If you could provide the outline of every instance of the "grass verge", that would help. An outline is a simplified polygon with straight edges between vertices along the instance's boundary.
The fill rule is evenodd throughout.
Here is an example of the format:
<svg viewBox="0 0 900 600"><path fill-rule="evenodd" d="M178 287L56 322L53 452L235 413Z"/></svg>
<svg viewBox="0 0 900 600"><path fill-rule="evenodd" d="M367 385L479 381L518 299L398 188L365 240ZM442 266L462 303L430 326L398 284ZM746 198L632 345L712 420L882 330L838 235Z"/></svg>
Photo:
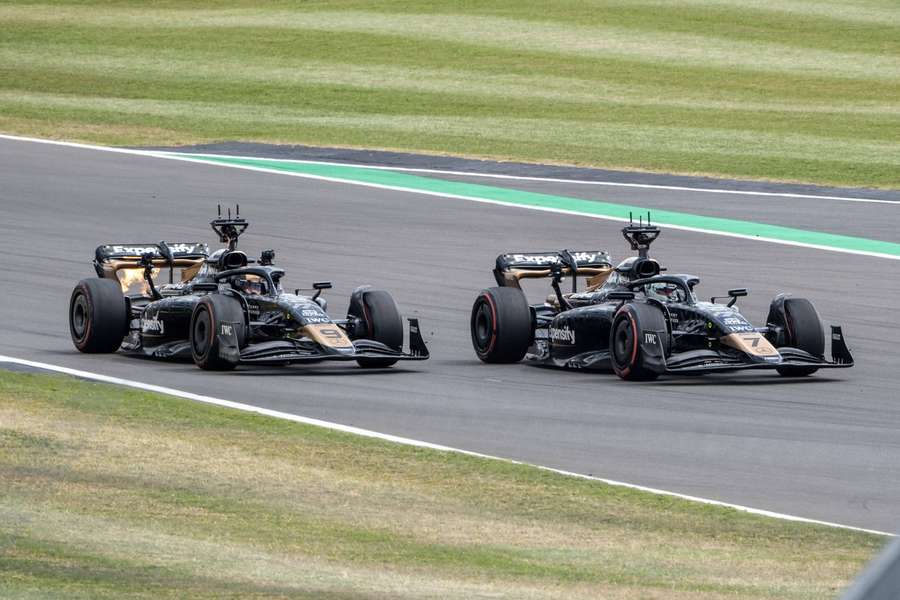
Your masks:
<svg viewBox="0 0 900 600"><path fill-rule="evenodd" d="M635 2L572 0L487 0L476 2L326 0L258 3L241 0L172 0L159 2L72 0L54 3L4 2L0 12L0 131L117 144L167 144L235 140L366 147L659 171L863 186L900 187L900 8L894 0L843 1L644 0Z"/></svg>
<svg viewBox="0 0 900 600"><path fill-rule="evenodd" d="M786 522L561 476L531 467L403 446L141 392L57 376L0 372L0 595L4 597L146 598L498 598L820 598L834 596L885 541L881 537L838 529Z"/></svg>

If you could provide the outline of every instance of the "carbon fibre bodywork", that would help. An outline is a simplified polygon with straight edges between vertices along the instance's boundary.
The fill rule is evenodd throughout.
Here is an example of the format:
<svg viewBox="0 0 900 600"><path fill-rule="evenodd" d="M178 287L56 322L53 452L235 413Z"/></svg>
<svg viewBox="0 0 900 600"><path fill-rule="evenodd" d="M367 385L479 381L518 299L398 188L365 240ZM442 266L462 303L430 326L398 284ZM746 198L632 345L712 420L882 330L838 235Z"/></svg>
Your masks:
<svg viewBox="0 0 900 600"><path fill-rule="evenodd" d="M522 252L499 255L493 274L499 286L520 288L520 280L536 277L550 278L553 292L545 302L528 305L531 316L531 342L524 356L524 360L556 367L613 371L628 379L638 367L646 380L664 373L698 374L746 369L776 369L783 374L806 375L820 368L846 368L854 365L840 326L830 327L831 360L826 360L822 326L808 301L781 294L772 301L765 325L755 326L740 313L735 301L748 293L743 289L730 290L728 304L698 300L693 290L700 280L689 274L661 274L661 266L647 255L649 246L659 234L658 228L643 225L626 227L622 233L640 255L627 259L615 267L605 251ZM488 353L498 343L484 332L492 327L494 336L502 335L502 328L496 322L500 311L492 303L477 301L473 310L473 344L480 357L487 362L509 362L505 360L492 360ZM790 328L802 318L806 331L802 337ZM563 293L559 285L565 278L573 281L571 293ZM575 282L579 276L588 279L585 291L577 292ZM480 306L489 306L483 318L474 312ZM476 331L476 317L490 324ZM491 292L485 289L479 299Z"/></svg>
<svg viewBox="0 0 900 600"><path fill-rule="evenodd" d="M201 366L206 362L221 364L281 364L324 361L356 361L365 366L388 366L398 360L424 360L430 356L415 319L408 319L409 352L403 352L403 324L390 296L369 286L358 286L351 295L347 318L336 319L329 316L322 292L331 287L330 281L314 284L315 294L308 296L282 290L283 269L273 265L274 251L268 250L255 262L236 249L237 238L247 227L246 220L222 217L210 223L228 247L209 254L208 247L202 242L143 244L105 244L96 249L94 264L98 277L120 284L127 314L120 351L154 358L192 360ZM119 322L116 314L104 324L97 318L93 299L83 280L74 293L69 321L76 347L84 352L91 329ZM387 320L373 325L369 302L372 294L388 301ZM203 338L198 344L197 313L206 311L202 325ZM216 355L198 358L198 350ZM157 280L168 271L168 284ZM78 323L72 310L78 310ZM182 270L176 281L176 269ZM104 284L107 293L112 284Z"/></svg>

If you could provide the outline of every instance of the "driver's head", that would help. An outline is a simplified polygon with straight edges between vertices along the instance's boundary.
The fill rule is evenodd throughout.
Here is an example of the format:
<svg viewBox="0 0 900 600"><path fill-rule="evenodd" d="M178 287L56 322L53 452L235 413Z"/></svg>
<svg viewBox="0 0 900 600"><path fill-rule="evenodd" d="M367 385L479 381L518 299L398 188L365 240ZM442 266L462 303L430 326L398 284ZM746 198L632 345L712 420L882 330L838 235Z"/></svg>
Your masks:
<svg viewBox="0 0 900 600"><path fill-rule="evenodd" d="M677 298L677 286L670 283L657 284L652 289L653 293L664 300L672 300Z"/></svg>
<svg viewBox="0 0 900 600"><path fill-rule="evenodd" d="M261 281L244 278L239 278L234 282L237 288L247 294L256 295L262 294L262 286Z"/></svg>

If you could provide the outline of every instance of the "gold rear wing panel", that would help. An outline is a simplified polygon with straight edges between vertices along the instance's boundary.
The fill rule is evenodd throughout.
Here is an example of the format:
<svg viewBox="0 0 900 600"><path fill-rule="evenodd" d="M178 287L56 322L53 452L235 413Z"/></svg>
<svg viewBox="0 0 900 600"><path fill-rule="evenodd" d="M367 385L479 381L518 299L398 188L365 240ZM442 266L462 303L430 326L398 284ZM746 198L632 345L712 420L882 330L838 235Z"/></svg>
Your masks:
<svg viewBox="0 0 900 600"><path fill-rule="evenodd" d="M560 253L555 251L549 252L515 252L502 254L497 257L494 273L498 285L509 287L520 287L519 280L529 278L545 278L551 276L551 265L560 261ZM605 280L614 269L609 254L601 250L590 250L588 251L568 251L577 263L577 277L587 278L589 287L597 282ZM563 276L572 276L571 268L565 266L562 270Z"/></svg>

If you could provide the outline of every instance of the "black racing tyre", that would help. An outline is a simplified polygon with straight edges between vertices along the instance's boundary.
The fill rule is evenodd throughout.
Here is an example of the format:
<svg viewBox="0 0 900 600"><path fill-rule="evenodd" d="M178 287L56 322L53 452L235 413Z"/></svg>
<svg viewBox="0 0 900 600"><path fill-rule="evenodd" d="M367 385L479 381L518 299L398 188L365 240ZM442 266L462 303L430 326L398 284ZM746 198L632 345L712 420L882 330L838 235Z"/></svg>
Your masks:
<svg viewBox="0 0 900 600"><path fill-rule="evenodd" d="M364 324L364 335L360 336L379 342L398 352L402 351L403 339L403 328L402 319L394 299L388 292L381 290L371 290L365 292L362 297L363 315L353 315L362 320ZM385 368L394 365L398 359L394 358L358 358L357 363L364 368Z"/></svg>
<svg viewBox="0 0 900 600"><path fill-rule="evenodd" d="M520 361L525 355L533 340L533 321L530 307L524 294L520 289L507 287L494 287L481 291L473 305L470 321L470 329L473 346L479 359L486 363L512 363Z"/></svg>
<svg viewBox="0 0 900 600"><path fill-rule="evenodd" d="M244 327L244 316L241 304L237 299L222 295L210 294L200 299L193 311L190 322L190 343L193 361L199 367L205 370L222 371L235 369L239 361L239 357L226 357L221 355L218 329L222 322L232 323L235 328L240 347L246 338Z"/></svg>
<svg viewBox="0 0 900 600"><path fill-rule="evenodd" d="M80 281L73 290L70 300L69 311L69 325L72 341L78 350L85 353L113 353L119 348L128 330L129 317L127 304L119 283L111 279L91 278Z"/></svg>
<svg viewBox="0 0 900 600"><path fill-rule="evenodd" d="M785 345L803 350L816 357L823 357L825 346L824 331L818 314L811 302L804 298L791 298L784 299L785 327ZM777 368L778 373L783 376L794 377L807 376L817 371L819 367L811 366L786 366Z"/></svg>
<svg viewBox="0 0 900 600"><path fill-rule="evenodd" d="M615 315L611 326L609 347L611 364L615 373L622 379L632 381L649 381L657 379L661 373L647 366L640 342L645 330L666 331L665 316L657 307L641 304L625 304ZM669 347L669 339L660 340L664 349Z"/></svg>

